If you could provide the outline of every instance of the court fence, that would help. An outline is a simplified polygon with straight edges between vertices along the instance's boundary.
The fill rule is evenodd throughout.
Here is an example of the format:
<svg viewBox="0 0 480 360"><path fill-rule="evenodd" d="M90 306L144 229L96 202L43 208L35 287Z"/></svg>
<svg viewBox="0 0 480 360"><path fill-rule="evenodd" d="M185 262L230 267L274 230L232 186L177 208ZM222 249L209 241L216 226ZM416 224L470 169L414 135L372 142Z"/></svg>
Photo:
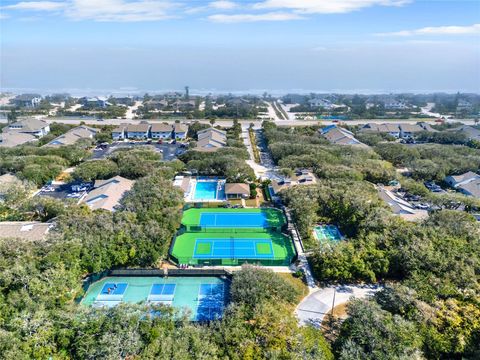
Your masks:
<svg viewBox="0 0 480 360"><path fill-rule="evenodd" d="M82 285L85 291L87 291L89 286L93 283L98 281L105 277L115 276L118 277L140 277L138 276L146 277L153 276L157 277L178 276L182 276L186 277L191 276L215 276L213 277L224 276L229 277L233 274L226 269L202 269L198 268L184 269L143 269L114 269L108 270L98 273L94 273L85 278Z"/></svg>
<svg viewBox="0 0 480 360"><path fill-rule="evenodd" d="M207 259L203 259L188 257L177 257L171 254L172 260L179 264L186 264L192 266L240 266L246 264L269 266L288 266L295 261L296 256L292 256L291 258L285 258L285 257L273 259L255 259L247 258L249 259L235 258Z"/></svg>

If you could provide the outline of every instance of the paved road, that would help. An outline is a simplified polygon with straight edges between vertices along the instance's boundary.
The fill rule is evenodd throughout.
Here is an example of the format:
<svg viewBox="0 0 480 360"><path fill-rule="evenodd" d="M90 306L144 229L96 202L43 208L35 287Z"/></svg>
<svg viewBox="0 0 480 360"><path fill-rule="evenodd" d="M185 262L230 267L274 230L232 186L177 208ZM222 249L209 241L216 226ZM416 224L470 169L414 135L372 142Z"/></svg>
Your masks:
<svg viewBox="0 0 480 360"><path fill-rule="evenodd" d="M58 118L54 119L50 118L44 118L43 120L49 123L57 122L58 123L66 123L76 125L80 124L82 122L89 125L108 125L131 124L138 124L139 119L106 119L102 120L88 119L80 119ZM390 119L382 120L361 119L359 120L353 120L345 121L346 124L351 125L360 125L368 123L401 123L410 122L414 123L419 121L423 121L429 123L435 123L435 119ZM334 124L334 121L324 120L276 120L275 123L280 126L293 126L324 125ZM262 120L240 119L239 121L242 126L244 125L248 126L250 123L254 123L256 127L261 125ZM447 122L461 122L468 125L476 125L473 119L448 119ZM233 120L227 120L217 119L215 124L227 127L231 127L233 123ZM144 120L153 123L160 123L164 122L172 124L175 120L154 119L152 120ZM198 121L205 124L210 124L209 120L203 119L196 120L181 120L187 123ZM6 119L0 120L0 121L6 123Z"/></svg>

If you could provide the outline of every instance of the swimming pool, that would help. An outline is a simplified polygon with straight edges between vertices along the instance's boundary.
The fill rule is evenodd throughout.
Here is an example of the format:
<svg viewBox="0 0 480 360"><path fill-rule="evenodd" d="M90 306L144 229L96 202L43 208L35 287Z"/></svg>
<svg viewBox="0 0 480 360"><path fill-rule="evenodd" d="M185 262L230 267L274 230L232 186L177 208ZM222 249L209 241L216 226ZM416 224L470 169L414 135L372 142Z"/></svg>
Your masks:
<svg viewBox="0 0 480 360"><path fill-rule="evenodd" d="M190 320L195 321L205 321L220 318L226 305L229 291L228 280L218 277L178 277L174 276L166 277L159 277L155 276L147 277L134 276L126 277L113 276L104 278L90 285L81 303L86 306L109 307L117 305L123 302L132 303L145 303L169 305L179 309L188 309L191 313Z"/></svg>
<svg viewBox="0 0 480 360"><path fill-rule="evenodd" d="M225 185L223 181L211 180L213 181L197 181L193 198L193 200L211 201L214 200L225 200Z"/></svg>

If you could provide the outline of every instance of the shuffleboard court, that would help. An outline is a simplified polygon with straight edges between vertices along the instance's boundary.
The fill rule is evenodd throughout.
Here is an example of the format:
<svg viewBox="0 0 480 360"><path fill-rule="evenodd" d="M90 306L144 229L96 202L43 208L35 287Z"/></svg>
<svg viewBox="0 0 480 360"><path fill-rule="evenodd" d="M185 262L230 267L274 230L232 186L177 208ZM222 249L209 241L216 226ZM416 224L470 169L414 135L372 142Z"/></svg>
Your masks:
<svg viewBox="0 0 480 360"><path fill-rule="evenodd" d="M200 219L200 226L207 227L215 227L238 228L263 228L268 226L267 218L265 213L260 212L256 213L205 213L201 214Z"/></svg>
<svg viewBox="0 0 480 360"><path fill-rule="evenodd" d="M193 256L193 258L206 259L238 258L261 259L267 259L275 257L271 240L265 239L245 239L237 238L233 239L223 238L217 238L215 239L197 239Z"/></svg>

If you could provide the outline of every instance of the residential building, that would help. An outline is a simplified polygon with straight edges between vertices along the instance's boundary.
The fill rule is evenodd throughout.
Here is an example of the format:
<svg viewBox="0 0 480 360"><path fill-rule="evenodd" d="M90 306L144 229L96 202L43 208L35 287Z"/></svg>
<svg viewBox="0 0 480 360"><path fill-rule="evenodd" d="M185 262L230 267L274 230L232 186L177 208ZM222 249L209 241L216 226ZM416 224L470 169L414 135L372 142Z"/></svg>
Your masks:
<svg viewBox="0 0 480 360"><path fill-rule="evenodd" d="M37 94L23 94L15 97L12 101L15 106L25 108L35 108L39 106L41 102L42 98L41 95Z"/></svg>
<svg viewBox="0 0 480 360"><path fill-rule="evenodd" d="M335 125L331 125L319 130L320 134L330 142L330 143L338 145L348 145L368 148L368 146L355 138L352 132L340 127L338 127Z"/></svg>
<svg viewBox="0 0 480 360"><path fill-rule="evenodd" d="M188 126L185 124L178 123L174 123L173 128L173 137L177 139L186 139L188 130Z"/></svg>
<svg viewBox="0 0 480 360"><path fill-rule="evenodd" d="M395 100L387 100L385 101L384 102L384 106L385 110L397 110L395 111L402 110L406 110L410 108L410 106L405 103L406 102Z"/></svg>
<svg viewBox="0 0 480 360"><path fill-rule="evenodd" d="M317 183L317 180L314 174L310 170L304 169L300 169L302 170L297 170L293 176L286 178L282 180L272 180L272 181L269 187L270 191L273 196L277 195L281 190L289 188L293 186L300 185L309 185Z"/></svg>
<svg viewBox="0 0 480 360"><path fill-rule="evenodd" d="M227 137L226 132L215 128L208 128L197 133L198 139L196 149L198 151L215 151L227 145Z"/></svg>
<svg viewBox="0 0 480 360"><path fill-rule="evenodd" d="M430 125L426 123L420 122L421 123L412 124L404 123L400 124L390 123L385 123L381 124L371 123L366 124L359 130L360 132L381 133L386 133L394 137L399 138L410 138L416 133L424 131L435 131Z"/></svg>
<svg viewBox="0 0 480 360"><path fill-rule="evenodd" d="M190 111L195 110L196 106L196 104L195 100L177 100L172 104L173 108L177 111Z"/></svg>
<svg viewBox="0 0 480 360"><path fill-rule="evenodd" d="M424 210L417 209L411 204L397 196L392 192L386 189L381 186L380 185L377 189L380 199L384 201L390 208L393 213L400 216L406 220L420 220L428 217L428 211Z"/></svg>
<svg viewBox="0 0 480 360"><path fill-rule="evenodd" d="M172 139L172 135L173 129L172 125L165 123L152 123L150 131L150 135L152 139Z"/></svg>
<svg viewBox="0 0 480 360"><path fill-rule="evenodd" d="M249 184L241 183L226 183L225 186L225 192L227 199L239 199L243 198L245 199L250 197L250 188Z"/></svg>
<svg viewBox="0 0 480 360"><path fill-rule="evenodd" d="M52 147L56 147L75 144L78 140L83 139L93 139L100 130L87 126L81 125L70 130L54 139L45 145L43 146Z"/></svg>
<svg viewBox="0 0 480 360"><path fill-rule="evenodd" d="M0 147L12 147L25 144L30 142L34 142L39 140L34 135L16 132L12 132L6 131L8 132L0 133Z"/></svg>
<svg viewBox="0 0 480 360"><path fill-rule="evenodd" d="M474 172L470 171L466 172L466 173L458 175L453 175L447 176L444 181L452 187L455 188L468 183L475 180L480 180L480 175L479 175Z"/></svg>
<svg viewBox="0 0 480 360"><path fill-rule="evenodd" d="M91 107L106 108L106 107L111 105L112 104L108 102L106 97L84 97L79 99L79 103L87 107Z"/></svg>
<svg viewBox="0 0 480 360"><path fill-rule="evenodd" d="M149 138L150 134L150 129L151 125L150 124L145 122L142 122L138 124L129 124L126 129L126 137L129 139L145 139Z"/></svg>
<svg viewBox="0 0 480 360"><path fill-rule="evenodd" d="M50 129L49 124L44 121L33 118L29 118L21 120L11 124L6 128L2 131L16 132L33 135L40 138L49 133Z"/></svg>
<svg viewBox="0 0 480 360"><path fill-rule="evenodd" d="M118 206L120 201L127 192L130 191L134 184L134 181L118 176L117 176L107 180L97 180L94 185L94 189L87 194L80 202L89 206L92 210L103 209L109 211L115 211L116 206Z"/></svg>
<svg viewBox="0 0 480 360"><path fill-rule="evenodd" d="M125 124L123 124L117 127L112 130L112 139L115 140L122 140L126 138L126 131L127 125Z"/></svg>
<svg viewBox="0 0 480 360"><path fill-rule="evenodd" d="M308 101L308 102L311 107L320 107L326 110L331 110L338 107L342 107L341 106L333 104L330 100L322 98L314 98Z"/></svg>
<svg viewBox="0 0 480 360"><path fill-rule="evenodd" d="M456 128L453 130L464 133L469 140L473 140L480 141L480 129L472 126L466 125L464 125L459 128Z"/></svg>
<svg viewBox="0 0 480 360"><path fill-rule="evenodd" d="M44 223L33 221L30 222L26 221L5 221L0 223L0 238L5 238L20 239L32 241L41 241L45 239L49 231L53 226L53 223Z"/></svg>
<svg viewBox="0 0 480 360"><path fill-rule="evenodd" d="M359 131L361 132L380 133L386 133L394 137L399 138L400 136L400 129L398 125L399 124L393 124L387 123L383 124L369 123L361 127Z"/></svg>
<svg viewBox="0 0 480 360"><path fill-rule="evenodd" d="M467 183L459 185L456 189L464 194L468 196L471 196L480 199L480 177L477 178Z"/></svg>

